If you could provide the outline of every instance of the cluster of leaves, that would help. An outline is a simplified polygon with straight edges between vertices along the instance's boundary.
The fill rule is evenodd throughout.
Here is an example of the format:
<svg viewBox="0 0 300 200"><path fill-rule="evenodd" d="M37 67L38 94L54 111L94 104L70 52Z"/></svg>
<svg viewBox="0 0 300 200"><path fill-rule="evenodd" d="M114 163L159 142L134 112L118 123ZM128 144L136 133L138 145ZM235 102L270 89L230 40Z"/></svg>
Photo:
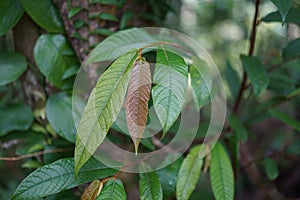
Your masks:
<svg viewBox="0 0 300 200"><path fill-rule="evenodd" d="M299 65L299 58L300 53L299 38L296 38L289 41L281 51L280 56L272 58L271 61L266 61L263 55L256 56L252 55L241 55L240 58L243 69L249 80L245 84L243 89L236 87L236 82L242 82L237 72L228 63L225 75L230 92L229 93L233 100L228 100L235 104L234 100L239 96L239 89L247 94L248 106L243 111L242 117L238 117L236 113L232 112L228 120L229 125L233 134L228 136L228 138L237 168L240 164L238 161L239 141L246 142L253 139L253 126L265 120L276 119L291 127L291 131L281 130L283 129L272 130L272 137L267 140L265 145L264 141L260 142L266 146L265 153L259 159L258 163L263 169L267 179L272 182L280 176L280 165L290 162L288 157L299 155L299 151L294 147L299 146L299 141L293 141L288 147L284 147L284 142L288 142L288 135L285 139L279 138L281 134L288 134L295 138L300 129L300 125L299 120L295 119L290 109L294 106L292 102L296 97L295 102L297 104L297 98L300 94L299 85L299 77L291 75L299 73L295 66ZM272 12L261 18L260 22L270 23L273 22L279 22L283 24L290 23L299 25L299 17L300 9L296 1L288 0L271 0L279 11ZM279 108L286 102L290 103L284 111ZM276 153L281 152L285 159ZM267 153L272 151L275 153ZM281 159L282 163L279 162Z"/></svg>
<svg viewBox="0 0 300 200"><path fill-rule="evenodd" d="M156 65L152 81L156 84L151 90L151 78L150 67L146 60L139 55L137 47L141 49L146 46L157 44L157 41L145 32L138 29L132 29L114 35L106 39L94 50L88 59L87 63L108 59L108 55L114 55L110 59L117 58L100 77L95 87L91 93L78 127L76 137L75 160L69 159L63 159L41 167L24 179L15 192L13 199L36 198L56 193L89 181L89 177L102 178L112 174L108 174L114 170L100 165L93 166L102 169L91 174L87 170L93 153L102 142L119 113L127 91L126 110L128 129L137 150L140 141L146 124L148 111L148 101L151 93L152 101L163 131L163 136L167 133L178 117L183 105L188 84L188 73L191 77L191 84L196 103L197 110L207 104L211 88L212 80L208 75L206 63L198 60L189 65L185 62L184 58L162 46L156 50ZM172 171L174 185L170 188L160 183L160 176L164 176L169 173L167 169L140 174L140 191L142 199L168 199L175 191L175 187L177 183L177 193L178 199L188 199L195 187L200 176L204 157L200 152L202 146L196 146L190 153L187 158ZM212 162L211 178L216 197L224 195L233 198L233 174L227 154L222 145L218 144L212 154L213 160L228 159L223 162ZM93 197L97 194L100 200L111 183L107 180L100 182L93 182L83 195ZM124 189L120 188L113 191L118 195L124 196ZM34 181L41 173L46 174L45 180ZM56 182L63 183L62 178L67 178L68 182L61 186ZM219 179L229 180L229 184L224 185ZM45 187L50 189L45 192L36 188ZM68 138L69 135L60 135L73 142L73 138ZM194 181L189 184L185 184L191 177ZM111 44L124 47L117 49ZM209 84L205 90L201 90L205 85ZM140 163L140 167L150 167ZM137 43L136 38L140 39L142 43ZM53 108L50 102L46 107ZM162 114L162 107L167 109ZM128 40L119 39L126 36ZM219 173L223 170L229 173ZM103 170L109 173L102 174ZM74 173L78 176L75 180ZM134 44L130 41L136 40ZM198 164L194 165L195 160Z"/></svg>
<svg viewBox="0 0 300 200"><path fill-rule="evenodd" d="M157 40L144 32L134 29L114 34L96 47L85 63L91 63L107 60L114 60L101 77L91 93L84 111L84 101L76 100L77 117L72 115L72 100L69 92L73 86L74 79L80 64L71 46L64 35L63 23L51 0L41 2L25 0L3 0L0 4L0 19L4 22L0 29L0 35L7 34L18 22L25 11L37 24L50 33L41 35L36 42L34 49L34 58L38 68L43 76L39 76L39 81L50 83L63 92L47 96L45 91L33 91L41 100L43 107L32 110L25 102L14 99L10 91L21 87L20 78L27 69L35 70L22 54L10 51L0 52L0 85L5 94L5 98L1 99L0 128L1 141L5 143L17 139L25 143L16 152L20 156L41 150L50 151L68 147L73 149L76 141L75 159L71 158L71 152L44 154L43 161L33 158L24 163L23 167L38 168L24 179L14 193L12 199L35 199L48 196L47 199L74 199L74 195L67 190L92 181L90 185L82 194L82 199L127 199L122 181L118 178L118 170L124 166L106 166L91 156L108 135L110 128L120 132L113 122L123 113L126 117L128 130L137 152L140 141L144 149L151 150L155 149L153 142L142 137L148 118L148 102L154 106L162 132L162 136L167 136L173 132L183 105L189 77L192 90L198 111L208 104L213 83L205 63L200 60L194 60L190 63L183 57L162 46L153 52L157 64L153 74L153 88L149 64L142 56L147 57L147 53L141 55L138 50L157 43ZM168 199L176 194L177 199L189 199L197 186L198 181L204 178L208 169L213 194L216 199L234 199L234 177L229 156L225 147L229 147L236 168L238 168L238 148L240 143L248 140L250 128L258 121L272 117L278 119L289 126L298 133L300 129L300 122L285 111L275 108L282 103L287 102L300 95L298 70L294 67L299 63L300 51L300 38L289 42L282 51L279 64L273 64L268 68L261 58L251 55L241 55L242 66L249 80L243 90L247 90L249 105L245 110L245 116L239 117L236 112L231 112L228 121L231 133L225 135L224 139L229 145L224 147L223 143L196 145L191 148L186 157L181 157L170 165L159 170L139 174L140 199ZM260 19L262 22L299 23L299 7L293 5L291 0L272 0L279 10ZM226 77L232 99L238 98L240 77L229 63L226 70ZM275 156L264 155L262 159L266 175L272 181L279 176L278 163ZM286 149L289 155L299 156L299 143L294 143ZM133 14L129 10L120 23L125 27ZM104 13L96 17L106 20L116 21L116 17ZM73 8L69 14L70 19L80 12L83 8ZM141 162L138 167L143 171L147 171L150 167ZM73 117L81 118L78 129L75 128ZM111 1L95 0L91 2L104 4ZM262 104L260 98L263 94L268 94ZM126 105L124 111L122 107L124 99ZM198 138L203 137L201 128ZM118 6L121 2L115 1Z"/></svg>
<svg viewBox="0 0 300 200"><path fill-rule="evenodd" d="M163 41L157 41L145 32L138 29L131 29L131 30L120 32L108 38L99 45L95 49L87 60L87 64L97 61L97 62L118 57L100 77L95 87L91 93L77 130L76 138L75 159L75 175L79 170L85 164L103 141L120 112L127 90L127 97L125 103L126 117L129 132L134 144L136 153L146 125L148 110L148 102L151 93L154 108L157 115L163 131L162 136L164 137L179 116L185 99L185 94L188 87L188 74L190 74L191 80L191 85L196 103L196 109L198 110L208 103L212 83L212 79L209 75L207 66L205 62L197 60L189 65L185 62L184 58L160 45L156 52L156 64L153 77L153 82L155 85L151 90L151 75L149 65L145 59L141 57L140 52L146 47L152 47L165 42ZM178 199L188 199L195 188L200 176L204 155L201 156L200 150L203 150L201 145L193 148L188 156L181 165L179 164L172 175L176 177L178 172L178 180L173 180L177 187L176 191ZM229 159L226 152L220 144L213 150L212 156L213 160L211 173L213 190L215 194L216 198L233 198L234 184L233 173ZM141 199L168 199L175 191L175 187L168 188L160 183L158 173L165 177L164 170L155 172L141 173L139 185ZM140 168L149 168L144 164L140 164ZM209 161L207 161L206 168L209 166ZM123 48L116 48L113 46L120 46ZM126 41L121 39L126 37ZM139 49L129 49L134 47Z"/></svg>

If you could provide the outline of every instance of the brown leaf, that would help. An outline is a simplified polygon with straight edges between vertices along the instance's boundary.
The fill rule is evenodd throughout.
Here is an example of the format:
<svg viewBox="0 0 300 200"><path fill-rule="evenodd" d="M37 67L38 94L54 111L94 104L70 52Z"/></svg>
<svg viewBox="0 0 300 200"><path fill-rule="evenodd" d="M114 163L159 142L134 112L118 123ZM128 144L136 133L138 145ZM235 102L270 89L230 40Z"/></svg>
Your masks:
<svg viewBox="0 0 300 200"><path fill-rule="evenodd" d="M81 197L81 200L95 200L102 189L103 187L103 183L98 180L94 180L85 190Z"/></svg>
<svg viewBox="0 0 300 200"><path fill-rule="evenodd" d="M149 63L142 57L134 62L133 67L130 78L126 100L126 107L125 105L126 112L126 116L128 128L130 135L134 143L136 155L137 153L139 144L145 128L146 126L148 110L148 102L150 98L151 84L151 75Z"/></svg>

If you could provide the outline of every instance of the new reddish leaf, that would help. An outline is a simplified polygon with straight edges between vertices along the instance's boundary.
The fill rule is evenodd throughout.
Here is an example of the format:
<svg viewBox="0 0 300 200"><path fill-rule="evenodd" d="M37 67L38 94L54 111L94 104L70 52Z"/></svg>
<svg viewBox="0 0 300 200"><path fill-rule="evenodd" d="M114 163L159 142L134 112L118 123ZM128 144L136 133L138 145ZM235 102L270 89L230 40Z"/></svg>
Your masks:
<svg viewBox="0 0 300 200"><path fill-rule="evenodd" d="M126 101L126 118L129 132L134 143L135 148L135 152L137 153L139 144L145 128L146 127L148 108L148 102L150 98L151 84L151 75L149 63L143 58L134 61L133 68L131 72Z"/></svg>
<svg viewBox="0 0 300 200"><path fill-rule="evenodd" d="M85 190L81 197L81 200L95 200L102 189L103 187L103 183L98 180L94 180Z"/></svg>

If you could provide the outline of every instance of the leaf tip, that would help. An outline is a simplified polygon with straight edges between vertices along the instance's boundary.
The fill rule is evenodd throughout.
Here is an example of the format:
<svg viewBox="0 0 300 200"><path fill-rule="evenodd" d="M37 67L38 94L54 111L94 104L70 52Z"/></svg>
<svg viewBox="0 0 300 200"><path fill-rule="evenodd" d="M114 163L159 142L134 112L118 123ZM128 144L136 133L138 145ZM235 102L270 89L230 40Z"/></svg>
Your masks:
<svg viewBox="0 0 300 200"><path fill-rule="evenodd" d="M135 156L137 156L138 152L139 145L141 140L140 138L133 138L133 140L135 151Z"/></svg>

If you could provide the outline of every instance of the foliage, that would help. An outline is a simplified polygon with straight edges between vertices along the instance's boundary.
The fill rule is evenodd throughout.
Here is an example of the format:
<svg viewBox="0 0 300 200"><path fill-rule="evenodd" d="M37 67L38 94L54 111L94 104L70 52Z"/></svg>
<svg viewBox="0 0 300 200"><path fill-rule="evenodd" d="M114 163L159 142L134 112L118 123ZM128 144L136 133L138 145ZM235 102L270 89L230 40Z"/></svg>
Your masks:
<svg viewBox="0 0 300 200"><path fill-rule="evenodd" d="M299 0L278 0L256 1L255 5L248 1L243 1L240 5L255 10L254 19L250 24L245 16L239 18L242 8L231 1L211 1L187 7L191 1L180 1L177 11L182 9L181 20L171 19L176 7L175 2L153 0L149 1L94 0L76 5L71 1L45 0L41 2L32 0L1 0L0 5L0 92L0 140L0 173L9 166L13 166L12 172L21 171L17 177L8 172L8 177L0 182L0 199L77 199L80 195L82 199L122 199L133 198L131 193L139 191L139 199L204 199L228 200L237 198L252 198L259 194L261 199L279 198L288 199L300 197L293 181L300 176L297 170L300 152L300 124L298 115L300 72L298 67L300 60L300 34L291 34L293 25L299 30ZM114 166L107 166L92 156L106 138L137 154L157 150L170 142L180 127L181 112L190 93L195 105L194 109L202 115L195 141L177 160L166 166L170 158L162 160L162 168L157 169L142 162L132 163L128 167L118 163ZM156 38L136 26L160 25L164 22L177 25L182 22L182 29L194 36L194 30L199 30L197 20L202 27L197 36L213 53L226 85L229 111L219 141L204 139L210 117L211 102L218 89L214 87L216 82L207 62L183 52L184 44L169 38ZM92 69L99 63L107 64L98 80L85 100L74 96L74 83L78 72L86 70L90 76L97 73ZM242 37L223 29L234 25L227 25L232 17L239 26L243 33ZM132 165L140 169L140 173L123 176L123 171ZM269 10L260 18L259 12L262 4L276 9ZM249 53L245 54L246 32L249 32ZM187 10L199 9L191 15L186 15ZM157 136L147 137L153 132L159 132ZM283 31L279 34L275 33L279 26ZM288 190L282 182L292 186ZM173 51L179 46L181 51ZM194 20L185 20L192 16ZM17 163L18 168L10 162ZM261 191L263 185L266 191Z"/></svg>

